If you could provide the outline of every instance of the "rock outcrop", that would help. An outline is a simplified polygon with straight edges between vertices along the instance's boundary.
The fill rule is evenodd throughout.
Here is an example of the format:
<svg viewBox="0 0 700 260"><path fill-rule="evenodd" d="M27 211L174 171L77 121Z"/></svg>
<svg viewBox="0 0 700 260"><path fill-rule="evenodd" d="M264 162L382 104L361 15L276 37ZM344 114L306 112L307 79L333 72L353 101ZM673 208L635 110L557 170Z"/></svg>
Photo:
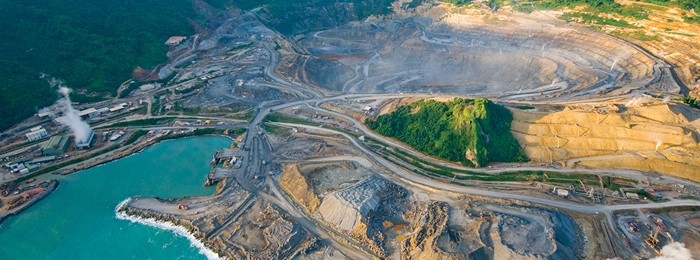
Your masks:
<svg viewBox="0 0 700 260"><path fill-rule="evenodd" d="M432 202L419 209L413 221L411 221L412 235L405 240L402 245L402 258L409 259L455 259L456 257L444 252L437 247L437 241L439 236L445 231L448 217L449 206L443 202Z"/></svg>
<svg viewBox="0 0 700 260"><path fill-rule="evenodd" d="M348 188L334 192L329 196L325 197L319 208L319 212L324 220L335 225L339 229L346 231L352 231L357 225L361 223L361 218L373 210L379 205L380 201L377 195L387 184L386 180L373 176Z"/></svg>
<svg viewBox="0 0 700 260"><path fill-rule="evenodd" d="M610 168L629 169L655 172L673 175L697 181L700 180L700 111L694 110L683 104L667 103L651 100L641 103L637 102L597 104L591 105L569 106L561 111L550 113L535 112L516 109L512 110L514 118L511 129L529 158L535 161L546 162L558 162L569 167Z"/></svg>

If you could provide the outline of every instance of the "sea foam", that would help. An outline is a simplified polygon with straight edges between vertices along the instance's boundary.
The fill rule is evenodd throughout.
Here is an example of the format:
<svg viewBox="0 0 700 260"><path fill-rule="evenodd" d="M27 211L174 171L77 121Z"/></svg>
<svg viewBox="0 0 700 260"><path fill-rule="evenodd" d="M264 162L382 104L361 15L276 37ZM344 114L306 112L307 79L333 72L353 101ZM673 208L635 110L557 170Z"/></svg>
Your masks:
<svg viewBox="0 0 700 260"><path fill-rule="evenodd" d="M171 231L176 234L183 237L187 238L192 246L199 249L199 253L205 256L209 259L224 259L216 253L207 247L199 240L191 234L188 230L181 226L179 226L169 222L159 221L155 219L151 218L144 218L136 216L131 216L119 211L124 207L130 202L131 198L128 198L117 205L115 209L116 218L118 219L125 220L165 230Z"/></svg>

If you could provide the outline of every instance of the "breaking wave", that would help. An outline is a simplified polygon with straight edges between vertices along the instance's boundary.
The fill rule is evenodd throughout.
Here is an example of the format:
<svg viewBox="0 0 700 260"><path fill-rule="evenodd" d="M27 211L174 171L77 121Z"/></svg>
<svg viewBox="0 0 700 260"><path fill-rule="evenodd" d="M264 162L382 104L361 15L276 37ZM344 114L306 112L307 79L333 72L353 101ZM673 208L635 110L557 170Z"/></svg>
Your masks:
<svg viewBox="0 0 700 260"><path fill-rule="evenodd" d="M207 259L213 260L214 259L224 259L213 251L204 245L201 241L196 238L182 226L179 226L169 222L160 221L150 218L144 218L135 216L131 216L119 211L130 202L131 198L128 198L117 205L115 209L116 218L118 219L131 221L132 222L154 227L159 229L171 231L177 235L187 238L192 246L199 249L199 253L207 257Z"/></svg>

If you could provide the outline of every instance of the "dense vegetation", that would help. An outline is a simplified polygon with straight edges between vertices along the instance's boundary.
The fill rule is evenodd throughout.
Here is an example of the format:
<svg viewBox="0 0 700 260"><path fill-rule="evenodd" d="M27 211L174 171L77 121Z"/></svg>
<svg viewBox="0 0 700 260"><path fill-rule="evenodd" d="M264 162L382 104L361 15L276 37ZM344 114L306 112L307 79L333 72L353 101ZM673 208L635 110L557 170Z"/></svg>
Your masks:
<svg viewBox="0 0 700 260"><path fill-rule="evenodd" d="M285 35L293 35L308 31L319 30L341 25L351 21L362 20L372 15L382 15L391 13L391 4L396 0L263 0L257 1L235 0L231 0L234 5L244 9L249 9L261 6L265 7L257 12L267 26Z"/></svg>
<svg viewBox="0 0 700 260"><path fill-rule="evenodd" d="M459 162L469 166L483 166L492 161L503 162L526 161L518 143L510 132L510 126L512 119L511 113L505 108L486 99L462 99L458 98L448 102L441 102L430 100L423 100L415 102L409 105L400 107L392 113L380 116L374 121L366 121L367 125L374 130L383 135L396 138L427 154L452 161Z"/></svg>
<svg viewBox="0 0 700 260"><path fill-rule="evenodd" d="M677 99L677 100L687 104L691 107L698 109L700 109L700 100L692 97L684 96L686 97L684 97Z"/></svg>
<svg viewBox="0 0 700 260"><path fill-rule="evenodd" d="M40 73L46 73L65 80L71 88L84 90L95 98L82 95L74 96L81 101L93 101L108 93L115 93L118 86L130 77L133 69L139 66L149 69L166 60L167 47L163 43L171 35L190 35L195 31L189 21L197 18L191 0L152 0L148 1L132 0L0 0L0 28L0 35L3 39L0 44L0 93L0 131L36 112L38 108L48 105L55 100L56 94L44 80L39 79Z"/></svg>
<svg viewBox="0 0 700 260"><path fill-rule="evenodd" d="M568 12L570 13L565 13L560 16L561 19L568 21L573 21L578 19L582 19L583 21L597 25L609 25L618 27L623 28L634 28L634 26L628 22L624 20L620 20L608 18L604 18L593 14L588 13L574 12Z"/></svg>
<svg viewBox="0 0 700 260"><path fill-rule="evenodd" d="M637 19L648 19L648 7L636 4L628 5L623 5L612 0L540 0L540 1L521 3L516 3L512 6L515 10L528 13L534 11L535 8L542 9L557 9L565 7L570 8L586 5L585 11L591 14L601 13L616 14ZM691 10L693 9L697 11L700 6L700 0L642 0L645 2L665 6L677 6L685 10ZM700 16L695 16L688 13L682 13L684 19L689 22L700 21Z"/></svg>
<svg viewBox="0 0 700 260"><path fill-rule="evenodd" d="M419 6L425 2L427 1L425 0L411 0L410 2L406 2L402 4L402 8L415 8Z"/></svg>
<svg viewBox="0 0 700 260"><path fill-rule="evenodd" d="M444 0L444 2L453 4L459 6L467 5L468 4L472 3L472 0Z"/></svg>
<svg viewBox="0 0 700 260"><path fill-rule="evenodd" d="M675 1L671 0L657 0L655 1L668 2L673 2L677 3L680 7L686 10L696 9L694 10L697 12L698 12L700 8L700 0L679 0Z"/></svg>
<svg viewBox="0 0 700 260"><path fill-rule="evenodd" d="M0 131L6 129L55 101L57 95L39 75L45 73L64 80L71 88L80 90L73 100L86 102L97 101L110 94L114 96L119 85L130 77L136 67L151 69L166 60L167 47L163 43L171 35L190 35L194 33L193 23L207 24L196 11L193 0L61 0L0 0L0 35L3 39L0 44L0 97ZM263 11L273 17L282 17L269 23L283 33L292 33L296 27L303 26L314 27L318 24L323 24L328 17L341 16L348 18L340 22L356 19L363 19L372 14L385 14L390 12L389 6L395 0L258 0L203 0L213 7L223 9L230 5L243 9L249 9L265 6ZM327 17L321 17L318 12L309 12L310 8L328 12Z"/></svg>
<svg viewBox="0 0 700 260"><path fill-rule="evenodd" d="M648 19L648 12L640 5L631 5L625 6L618 3L613 0L544 0L536 3L535 6L541 9L556 9L566 7L570 8L583 5L587 5L589 7L585 10L592 13L604 13L617 14L638 19Z"/></svg>

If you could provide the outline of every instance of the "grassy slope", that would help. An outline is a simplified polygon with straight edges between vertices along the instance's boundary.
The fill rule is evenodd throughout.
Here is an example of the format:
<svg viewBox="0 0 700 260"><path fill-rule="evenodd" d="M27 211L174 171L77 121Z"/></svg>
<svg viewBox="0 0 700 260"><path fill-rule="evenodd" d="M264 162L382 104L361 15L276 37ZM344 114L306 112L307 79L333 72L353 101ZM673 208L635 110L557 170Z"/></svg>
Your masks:
<svg viewBox="0 0 700 260"><path fill-rule="evenodd" d="M519 145L510 132L510 125L513 117L508 110L503 107L483 98L471 100L459 98L449 102L440 102L429 100L418 101L408 106L402 106L392 113L380 116L374 121L367 121L368 126L382 135L396 138L427 154L452 161L459 162L469 166L474 166L475 162L482 166L493 161L503 162L522 161L526 160ZM470 160L465 155L469 150L477 156Z"/></svg>

